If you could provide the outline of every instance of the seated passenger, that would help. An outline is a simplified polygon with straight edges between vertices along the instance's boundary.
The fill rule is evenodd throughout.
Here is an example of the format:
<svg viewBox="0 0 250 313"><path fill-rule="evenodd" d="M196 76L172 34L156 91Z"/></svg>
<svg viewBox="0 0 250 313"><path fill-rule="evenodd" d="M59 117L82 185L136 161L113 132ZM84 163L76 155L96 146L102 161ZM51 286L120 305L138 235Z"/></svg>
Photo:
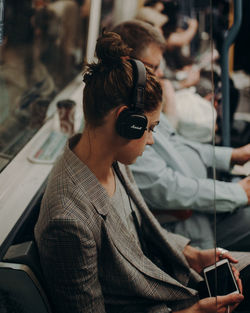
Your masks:
<svg viewBox="0 0 250 313"><path fill-rule="evenodd" d="M50 101L55 94L55 83L45 67L36 55L34 49L34 44L35 40L34 33L34 29L32 23L32 19L34 16L34 12L32 8L31 0L26 0L22 3L14 0L9 0L5 7L4 26L4 43L2 49L3 53L0 65L0 80L4 87L3 91L7 95L1 99L1 103L0 107L7 108L9 116L20 113L20 111L29 109L31 103L37 98L46 98Z"/></svg>
<svg viewBox="0 0 250 313"><path fill-rule="evenodd" d="M231 311L243 300L243 294L233 294L216 298L210 298L200 299L198 294L199 282L203 280L199 274L204 266L211 264L215 258L214 249L202 251L190 246L188 239L165 231L156 220L147 207L138 190L128 167L143 151L146 145L153 144L152 132L158 123L161 109L161 88L159 83L149 70L145 71L143 64L129 59L130 49L123 43L118 35L113 33L104 33L97 43L96 52L99 62L87 66L84 78L85 84L83 102L85 121L85 128L82 134L72 138L52 171L42 203L40 214L35 230L35 235L40 254L41 263L54 307L54 312L67 313L98 313L173 312L177 313L200 312L217 312L216 305L224 312L229 304ZM236 265L239 271L249 263L249 254L245 253ZM238 261L227 252L222 255L217 249L216 258L226 257L234 263ZM144 92L140 97L135 97L138 90L135 86L140 86ZM235 275L241 290L240 274L236 269Z"/></svg>
<svg viewBox="0 0 250 313"><path fill-rule="evenodd" d="M165 44L166 48L164 55L166 54L166 62L164 70L164 74L170 79L172 80L176 89L187 88L198 84L200 77L200 72L197 66L191 65L191 58L188 56L184 56L182 52L182 48L190 44L196 35L198 28L198 23L196 19L190 18L180 15L178 2L174 1L166 1L150 0L145 2L145 7L161 13L161 15L169 17L168 19L161 28L165 38ZM150 22L145 18L141 18L139 13L136 18ZM182 76L182 80L176 80L176 77L178 77ZM184 27L178 27L181 21ZM156 19L152 25L156 26Z"/></svg>
<svg viewBox="0 0 250 313"><path fill-rule="evenodd" d="M225 147L215 147L211 145L196 143L179 136L169 122L165 115L161 114L159 127L154 135L155 145L146 147L142 157L138 158L135 164L131 167L139 188L148 206L157 216L162 224L170 231L186 236L191 239L191 244L203 248L212 248L215 240L213 232L214 214L214 206L216 206L217 218L217 241L219 246L232 249L250 251L250 177L244 179L237 182L214 181L208 177L207 170L215 164L216 169L228 172L233 164L242 164L250 160L250 144L241 148L234 149ZM151 64L151 68L160 63L162 56L162 51L158 36L151 25L136 21L130 21L116 26L113 31L118 33L122 38L133 50L131 56L140 59L146 64Z"/></svg>
<svg viewBox="0 0 250 313"><path fill-rule="evenodd" d="M159 78L160 76L163 90L163 112L166 113L171 124L176 129L178 133L189 139L200 142L211 142L213 131L216 128L217 114L216 110L208 99L200 96L199 94L195 92L195 88L187 88L184 86L179 90L175 92L174 88L175 82L172 75L170 75L165 71L166 67L165 60L161 58L160 66L156 73ZM166 16L158 12L155 8L147 7L142 7L138 12L136 19L144 21L160 29L163 22L161 17L165 17ZM162 34L161 44L163 47L163 52L166 53L166 42ZM209 85L211 85L211 81L209 79ZM209 90L211 96L211 87Z"/></svg>
<svg viewBox="0 0 250 313"><path fill-rule="evenodd" d="M6 1L4 9L4 21L3 34L4 36L3 45L0 45L0 148L0 152L4 154L6 158L4 163L0 165L0 170L11 160L30 139L36 130L40 128L45 118L48 105L56 93L56 89L54 81L47 69L42 63L35 52L34 46L35 42L34 29L32 22L34 15L31 0L18 1L14 0ZM47 104L40 115L40 124L37 118L33 116L33 107L37 113L39 109L38 101L41 100Z"/></svg>
<svg viewBox="0 0 250 313"><path fill-rule="evenodd" d="M75 1L69 1L57 0L55 1L45 1L36 8L36 13L34 17L34 23L36 31L36 43L41 59L53 76L58 88L61 89L78 74L77 66L79 66L82 61L82 52L80 46L81 31L80 24L80 5Z"/></svg>
<svg viewBox="0 0 250 313"><path fill-rule="evenodd" d="M221 80L221 65L219 60L220 54L214 47L212 53L210 48L204 51L193 51L193 53L183 53L183 49L186 45L190 45L194 41L194 46L197 46L198 36L196 35L198 28L198 24L197 20L186 16L180 15L180 7L177 1L166 1L150 0L145 3L147 9L153 10L159 14L164 16L168 15L168 20L161 28L165 38L165 44L164 59L161 66L165 77L169 79L177 92L190 87L195 87L196 93L200 96L204 98L201 105L206 106L204 101L212 99L211 89L215 88L214 103L218 116L217 121L218 126L216 128L217 134L221 135L222 129L221 121L222 117ZM234 114L238 106L239 92L235 86L233 80L229 77L230 87L230 119L232 125ZM136 17L148 22L157 27L159 19L148 19L148 16L140 14ZM213 83L211 80L211 62L212 58L214 63L213 70ZM184 29L177 24L184 24ZM184 128L181 135L186 133ZM211 125L210 120L206 125ZM197 141L205 142L205 140L199 140ZM187 138L197 140L197 138ZM204 115L208 114L205 110Z"/></svg>

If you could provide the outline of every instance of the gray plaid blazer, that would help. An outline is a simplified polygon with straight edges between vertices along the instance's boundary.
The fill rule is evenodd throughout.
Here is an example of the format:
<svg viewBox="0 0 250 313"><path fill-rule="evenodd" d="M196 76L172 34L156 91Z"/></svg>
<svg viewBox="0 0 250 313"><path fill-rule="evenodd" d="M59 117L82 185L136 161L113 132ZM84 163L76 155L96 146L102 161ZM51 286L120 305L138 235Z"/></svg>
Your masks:
<svg viewBox="0 0 250 313"><path fill-rule="evenodd" d="M35 236L39 251L42 266L55 312L66 313L97 313L105 312L114 313L125 312L134 313L145 312L158 313L181 309L189 306L198 300L197 291L189 287L195 286L201 277L190 269L182 252L188 240L181 236L166 232L151 214L138 190L128 167L119 165L131 197L137 206L143 221L141 226L145 232L145 238L157 252L161 253L162 269L156 265L142 253L133 236L129 233L116 212L111 207L109 197L106 191L86 165L82 163L70 149L66 147L64 154L54 167L51 173L41 207L40 214L35 230Z"/></svg>

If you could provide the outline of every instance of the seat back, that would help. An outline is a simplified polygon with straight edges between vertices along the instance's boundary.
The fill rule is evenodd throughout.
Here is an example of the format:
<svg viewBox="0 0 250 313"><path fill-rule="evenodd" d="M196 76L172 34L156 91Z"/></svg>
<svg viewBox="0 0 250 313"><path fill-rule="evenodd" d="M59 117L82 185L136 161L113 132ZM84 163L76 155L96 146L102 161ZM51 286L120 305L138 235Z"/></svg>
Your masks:
<svg viewBox="0 0 250 313"><path fill-rule="evenodd" d="M48 300L43 289L34 274L27 265L11 263L0 262L0 294L2 294L3 299L6 306L6 312L41 313L51 313L51 311Z"/></svg>
<svg viewBox="0 0 250 313"><path fill-rule="evenodd" d="M43 286L42 273L40 267L39 258L36 252L35 243L31 241L11 246L8 250L3 259L4 262L0 262L0 303L1 301L1 296L3 299L2 303L5 303L5 308L6 312L35 313L51 313L51 308Z"/></svg>

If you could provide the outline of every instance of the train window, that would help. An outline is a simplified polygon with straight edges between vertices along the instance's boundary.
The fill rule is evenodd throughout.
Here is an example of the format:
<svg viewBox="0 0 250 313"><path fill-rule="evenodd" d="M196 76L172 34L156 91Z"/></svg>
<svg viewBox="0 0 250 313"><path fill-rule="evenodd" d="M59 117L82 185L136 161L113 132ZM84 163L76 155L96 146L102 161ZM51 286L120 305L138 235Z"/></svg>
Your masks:
<svg viewBox="0 0 250 313"><path fill-rule="evenodd" d="M212 149L211 145L223 145L224 126L223 115L224 107L222 69L223 48L225 36L233 22L236 4L242 1L230 0L213 1L207 0L170 0L166 1L144 0L25 0L21 1L6 0L4 11L4 38L0 45L0 170L0 220L4 220L0 228L0 260L9 244L18 243L33 236L33 226L38 214L40 196L48 174L52 167L52 162L35 162L34 152L39 151L33 143L38 137L38 148L43 147L44 142L39 140L38 136L44 129L37 133L30 146L23 150L10 166L3 170L41 127L58 103L57 95L76 77L80 79L78 85L70 84L74 90L73 100L82 101L82 78L77 74L81 73L83 61L91 62L94 54L96 38L103 28L110 30L114 25L135 17L158 27L164 36L166 45L162 62L153 63L155 59L143 62L160 75L164 87L169 88L163 83L168 80L173 84L169 94L175 97L167 99L163 108L169 128L165 134L176 153L167 153L163 161L172 164L170 173L177 173L177 177L188 169L187 183L180 186L180 197L172 192L167 214L162 211L158 217L161 224L170 221L169 230L183 234L191 239L193 245L203 248L222 246L220 238L225 236L224 232L227 213L225 207L235 206L237 213L245 200L242 190L238 195L236 185L239 179L249 174L249 164L225 171L229 161L229 149L224 159L221 152L216 155L217 148ZM250 133L250 59L245 51L250 49L248 13L250 8L250 1L243 0L243 16L242 25L235 39L235 44L228 53L229 70L227 76L229 83L231 147L237 147L249 143ZM190 207L186 211L186 203L182 202L183 210L176 212L171 210L172 203L180 201L185 192L191 192L193 187L199 200L205 198L203 206L198 204L198 210L205 207L211 215L196 219L194 198L190 197ZM227 193L223 201L216 201L220 195L220 185L217 181L236 182L233 186L236 195ZM200 181L205 186L210 196L196 192ZM208 148L212 152L206 155L203 145ZM52 142L45 132L41 137ZM195 227L187 221L192 216ZM188 184L189 178L198 184ZM236 249L240 248L237 244L230 243ZM235 234L227 234L228 242L230 235L236 238ZM179 220L176 229L173 221ZM178 140L174 133L181 135ZM1 15L1 0L0 1L0 19ZM17 158L23 154L25 158ZM156 167L152 161L151 167Z"/></svg>
<svg viewBox="0 0 250 313"><path fill-rule="evenodd" d="M45 121L48 106L57 93L63 89L82 69L82 65L86 55L87 38L90 7L90 0L55 1L51 0L27 0L21 1L9 0L4 2L4 21L3 28L4 34L0 49L0 91L1 95L0 110L0 171L6 166L40 128Z"/></svg>

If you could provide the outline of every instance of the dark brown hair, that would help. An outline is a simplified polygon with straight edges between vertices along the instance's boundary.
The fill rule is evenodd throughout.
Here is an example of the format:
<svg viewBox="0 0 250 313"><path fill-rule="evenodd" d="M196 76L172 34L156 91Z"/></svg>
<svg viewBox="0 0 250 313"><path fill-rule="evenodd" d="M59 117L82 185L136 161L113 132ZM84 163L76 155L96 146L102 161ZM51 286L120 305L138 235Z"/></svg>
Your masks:
<svg viewBox="0 0 250 313"><path fill-rule="evenodd" d="M83 97L83 106L86 123L93 126L98 126L102 125L105 117L111 110L122 105L129 105L131 100L133 89L134 80L132 64L128 60L132 50L124 43L118 34L111 32L104 32L101 37L97 40L96 51L96 55L98 59L97 63L88 64L84 71L84 79L85 85ZM144 112L151 112L155 110L162 101L162 92L160 84L156 77L151 72L147 70L147 76L144 101Z"/></svg>

